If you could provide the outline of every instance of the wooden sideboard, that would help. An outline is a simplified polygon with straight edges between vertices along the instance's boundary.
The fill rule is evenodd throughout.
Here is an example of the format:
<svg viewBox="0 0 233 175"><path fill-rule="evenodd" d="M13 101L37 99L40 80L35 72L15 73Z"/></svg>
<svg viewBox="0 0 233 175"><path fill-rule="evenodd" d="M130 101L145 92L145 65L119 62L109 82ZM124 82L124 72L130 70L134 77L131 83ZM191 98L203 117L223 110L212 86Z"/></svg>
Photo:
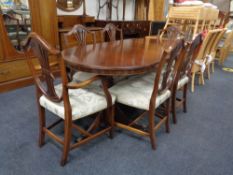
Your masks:
<svg viewBox="0 0 233 175"><path fill-rule="evenodd" d="M134 38L143 37L149 35L150 27L150 21L112 21L100 20L96 20L95 22L95 26L99 27L103 27L108 23L112 23L123 30L123 34L124 38Z"/></svg>
<svg viewBox="0 0 233 175"><path fill-rule="evenodd" d="M27 65L26 59L24 54L17 51L13 46L7 34L2 15L0 15L0 74L0 92L4 92L7 91L28 85L33 83L32 79L31 74ZM29 2L31 21L31 27L32 31L36 32L43 37L50 43L57 48L59 44L58 35L58 29L57 25L58 23L57 18L56 5L56 1L29 0Z"/></svg>

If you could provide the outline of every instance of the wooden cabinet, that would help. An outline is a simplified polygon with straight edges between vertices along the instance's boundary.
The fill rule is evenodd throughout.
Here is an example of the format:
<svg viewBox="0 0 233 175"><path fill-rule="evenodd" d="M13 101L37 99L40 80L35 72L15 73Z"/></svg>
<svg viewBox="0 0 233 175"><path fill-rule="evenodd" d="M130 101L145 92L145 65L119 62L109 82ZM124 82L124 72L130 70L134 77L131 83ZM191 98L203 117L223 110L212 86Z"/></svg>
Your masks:
<svg viewBox="0 0 233 175"><path fill-rule="evenodd" d="M7 34L2 15L0 15L0 74L0 92L11 90L17 88L33 83L32 77L26 62L26 59L24 54L17 51L13 46ZM31 27L32 31L36 32L47 40L51 44L55 47L58 47L59 44L58 39L58 28L57 24L58 24L56 8L56 0L47 0L49 1L41 0L28 0L29 2L31 21Z"/></svg>
<svg viewBox="0 0 233 175"><path fill-rule="evenodd" d="M129 38L134 38L143 37L149 35L150 25L150 21L112 21L100 20L96 20L95 25L99 27L103 27L108 23L112 23L123 30L123 37L124 39Z"/></svg>

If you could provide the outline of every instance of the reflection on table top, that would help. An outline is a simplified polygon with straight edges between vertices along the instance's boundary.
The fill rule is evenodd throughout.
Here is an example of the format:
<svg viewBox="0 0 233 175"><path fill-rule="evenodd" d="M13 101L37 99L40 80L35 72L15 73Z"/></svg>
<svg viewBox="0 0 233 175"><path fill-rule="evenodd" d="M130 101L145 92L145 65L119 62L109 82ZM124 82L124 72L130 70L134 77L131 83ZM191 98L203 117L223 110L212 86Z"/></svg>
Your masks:
<svg viewBox="0 0 233 175"><path fill-rule="evenodd" d="M82 46L78 46L63 50L62 53L63 58L68 65L76 69L83 71L97 73L103 75L122 75L137 74L147 72L155 68L155 67L159 62L161 58L163 51L162 45L158 42L156 38L142 38L140 39L128 39L121 41L108 42L100 43L93 45Z"/></svg>

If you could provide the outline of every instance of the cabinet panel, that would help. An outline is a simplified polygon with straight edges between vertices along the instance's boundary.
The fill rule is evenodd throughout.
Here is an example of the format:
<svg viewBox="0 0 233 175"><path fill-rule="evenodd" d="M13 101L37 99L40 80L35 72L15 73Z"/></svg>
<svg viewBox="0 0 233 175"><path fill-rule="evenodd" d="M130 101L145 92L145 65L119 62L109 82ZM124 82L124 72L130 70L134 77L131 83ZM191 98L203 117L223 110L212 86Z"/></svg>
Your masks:
<svg viewBox="0 0 233 175"><path fill-rule="evenodd" d="M3 63L0 64L0 82L4 82L12 80L17 80L15 79L26 77L31 75L26 60L18 60L20 61L15 61L11 62Z"/></svg>

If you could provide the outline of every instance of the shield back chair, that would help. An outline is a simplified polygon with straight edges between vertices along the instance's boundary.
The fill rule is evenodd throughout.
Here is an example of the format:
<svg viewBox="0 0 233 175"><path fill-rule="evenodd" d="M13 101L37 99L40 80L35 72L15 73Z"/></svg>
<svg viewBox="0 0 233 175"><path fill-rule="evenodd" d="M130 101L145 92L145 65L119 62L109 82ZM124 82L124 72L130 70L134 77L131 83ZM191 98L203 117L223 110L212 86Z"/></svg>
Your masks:
<svg viewBox="0 0 233 175"><path fill-rule="evenodd" d="M200 34L195 37L195 38L192 42L188 42L186 47L185 48L183 53L181 56L180 64L178 65L176 77L175 77L172 89L172 104L171 108L172 108L173 123L177 123L176 112L176 108L181 106L182 104L183 108L183 112L187 112L187 93L189 80L191 79L191 72L192 66L197 55L201 46L202 42L202 35ZM180 98L177 97L177 91L178 91L181 90L182 92L182 97Z"/></svg>
<svg viewBox="0 0 233 175"><path fill-rule="evenodd" d="M138 117L127 122L118 120L116 123L117 127L133 132L142 136L146 136L150 138L152 149L156 150L156 138L155 133L164 123L165 125L167 134L169 131L170 97L171 93L170 89L173 81L173 77L174 69L171 69L179 56L179 54L183 47L184 41L182 40L177 40L173 46L170 52L165 51L162 56L162 58L157 68L155 68L156 75L154 79L143 77L133 77L122 81L110 88L110 92L115 95L119 104L122 104L135 109L143 110L144 112ZM142 124L138 123L145 117L148 117L148 123L146 127ZM158 108L163 105L164 106L163 111L159 112ZM130 116L124 116L124 119L130 119ZM155 119L159 119L159 121L155 122Z"/></svg>
<svg viewBox="0 0 233 175"><path fill-rule="evenodd" d="M204 84L204 72L206 71L206 67L207 67L209 63L207 63L212 61L207 60L210 58L209 55L210 54L212 49L213 49L214 44L213 44L216 39L221 33L224 30L222 29L213 29L215 30L210 30L204 38L200 49L194 62L191 73L192 75L192 82L191 91L194 92L195 83L195 79L196 75L200 75L199 78L199 84L205 85Z"/></svg>
<svg viewBox="0 0 233 175"><path fill-rule="evenodd" d="M121 29L117 27L113 24L111 23L110 23L106 24L106 25L101 32L101 35L102 41L106 41L106 34L109 41L116 41L119 36L120 41L121 40L123 40L123 33L122 29Z"/></svg>
<svg viewBox="0 0 233 175"><path fill-rule="evenodd" d="M226 38L221 42L220 43L218 46L216 54L216 58L219 62L222 65L227 58L230 52L233 40L233 30L230 31L226 33Z"/></svg>
<svg viewBox="0 0 233 175"><path fill-rule="evenodd" d="M96 76L80 83L72 82L68 81L64 60L60 59L61 77L62 83L54 86L54 77L51 71L49 63L49 56L60 56L60 52L54 48L36 33L31 33L28 38L24 46L25 54L27 57L28 64L34 78L36 89L36 98L39 114L39 147L43 146L45 143L45 135L49 136L62 145L63 151L60 164L64 166L68 159L68 155L70 151L103 134L109 133L111 137L114 122L113 115L113 106L115 99L114 95L112 98L109 92L108 92L104 77ZM90 125L87 129L82 126L75 124L74 121L79 120L83 120L90 115L97 116L92 121ZM45 109L58 116L58 120L52 124L48 125L46 123ZM64 134L63 139L50 130L63 121L64 123ZM101 79L103 85L98 90L92 89L84 89L84 87L89 86L92 82ZM41 69L39 72L36 70L28 52L32 52L38 59ZM74 130L80 134L79 138L75 141L71 140ZM100 118L104 115L105 118ZM100 128L100 123L102 123Z"/></svg>
<svg viewBox="0 0 233 175"><path fill-rule="evenodd" d="M102 42L107 41L111 42L116 41L119 37L119 40L123 41L123 33L122 29L118 28L118 27L111 23L110 23L106 24L106 25L101 32L101 40ZM114 84L118 82L127 78L129 77L127 76L114 76L116 77L111 77L113 78L109 80L110 84Z"/></svg>
<svg viewBox="0 0 233 175"><path fill-rule="evenodd" d="M92 44L95 45L96 43L96 33L89 30L84 26L80 24L76 24L67 34L64 35L65 45L67 47L71 47L75 45L79 45L81 50L83 46L83 49L87 44L87 37L90 36L92 41L91 45ZM72 79L77 82L83 81L88 79L96 75L96 74L79 71L75 72L72 68L68 68L70 69L70 79ZM94 84L98 85L102 84L100 82L95 82Z"/></svg>

